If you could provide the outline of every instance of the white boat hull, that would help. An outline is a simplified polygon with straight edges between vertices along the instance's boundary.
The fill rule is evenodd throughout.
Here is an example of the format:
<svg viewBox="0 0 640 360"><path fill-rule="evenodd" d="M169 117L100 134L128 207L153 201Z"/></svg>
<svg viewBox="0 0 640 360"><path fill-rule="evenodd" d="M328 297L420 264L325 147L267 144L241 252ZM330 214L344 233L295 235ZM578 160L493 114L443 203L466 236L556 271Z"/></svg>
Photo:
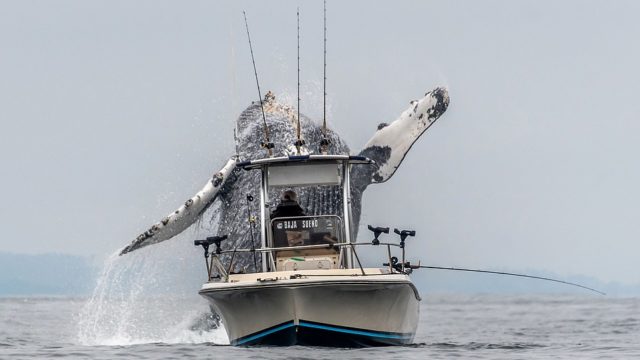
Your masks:
<svg viewBox="0 0 640 360"><path fill-rule="evenodd" d="M413 341L419 317L419 294L407 276L402 274L382 274L380 269L367 269L367 276L362 276L357 269L323 270L262 273L241 275L232 275L230 282L211 282L203 285L200 294L209 300L222 319L230 341L234 345L299 345L322 346L366 346L407 344ZM239 278L234 282L234 276Z"/></svg>

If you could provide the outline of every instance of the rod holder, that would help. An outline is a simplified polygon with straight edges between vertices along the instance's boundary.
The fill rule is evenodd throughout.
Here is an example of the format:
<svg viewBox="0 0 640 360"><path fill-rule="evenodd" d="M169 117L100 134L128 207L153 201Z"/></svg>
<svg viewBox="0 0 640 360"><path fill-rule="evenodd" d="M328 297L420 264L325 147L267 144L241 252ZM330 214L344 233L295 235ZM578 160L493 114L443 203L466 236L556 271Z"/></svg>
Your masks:
<svg viewBox="0 0 640 360"><path fill-rule="evenodd" d="M405 241L408 236L414 237L416 233L415 230L400 230L396 228L394 228L394 233L398 234L400 237L400 247L402 250L402 257L401 268L403 273L405 273L406 264L405 261L406 260L405 253ZM407 272L410 273L411 271ZM408 269L411 270L411 268Z"/></svg>
<svg viewBox="0 0 640 360"><path fill-rule="evenodd" d="M216 254L220 254L221 252L221 248L220 246L222 241L226 240L228 237L228 235L224 235L220 236L216 236L208 237L203 240L195 240L194 243L195 246L202 246L205 252L205 258L208 258L209 254L209 246L213 244L213 245L217 246L215 250Z"/></svg>
<svg viewBox="0 0 640 360"><path fill-rule="evenodd" d="M372 244L375 245L380 245L379 236L383 233L389 234L389 229L387 226L386 228L380 227L374 227L370 225L368 225L368 229L374 233L374 239L372 240Z"/></svg>

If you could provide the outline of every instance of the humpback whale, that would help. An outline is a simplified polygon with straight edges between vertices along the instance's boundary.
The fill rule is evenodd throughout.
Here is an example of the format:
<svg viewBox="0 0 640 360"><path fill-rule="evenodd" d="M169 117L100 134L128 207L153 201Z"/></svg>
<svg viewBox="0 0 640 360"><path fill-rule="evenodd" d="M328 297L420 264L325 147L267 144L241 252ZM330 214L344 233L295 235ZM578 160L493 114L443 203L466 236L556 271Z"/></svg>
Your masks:
<svg viewBox="0 0 640 360"><path fill-rule="evenodd" d="M231 248L252 246L251 227L246 226L249 203L247 197L253 189L259 188L260 181L257 172L246 172L235 166L240 162L265 157L265 150L261 145L264 133L260 102L253 102L239 116L236 123L236 152L219 171L214 174L199 192L174 211L142 233L120 251L120 255L170 239L183 231L200 219L207 209L215 203L219 203L218 234L229 234ZM379 124L372 137L357 155L364 156L375 161L375 165L354 167L351 171L352 186L351 191L354 239L357 234L361 211L361 201L364 190L371 184L383 183L391 178L416 140L445 112L449 104L449 94L445 88L439 87L426 93L421 99L410 102L410 106L393 122ZM336 132L327 128L324 135L322 126L301 114L298 122L298 113L294 107L278 102L273 92L267 92L262 103L271 140L275 145L273 156L286 156L318 153L310 146L318 146L325 135L329 139L328 154L350 155L351 151L345 142ZM339 194L333 188L315 187L298 194L300 205L311 215L339 213L342 206ZM298 123L304 144L299 150L294 146ZM237 261L246 268L255 265L248 258ZM277 199L278 195L269 197Z"/></svg>

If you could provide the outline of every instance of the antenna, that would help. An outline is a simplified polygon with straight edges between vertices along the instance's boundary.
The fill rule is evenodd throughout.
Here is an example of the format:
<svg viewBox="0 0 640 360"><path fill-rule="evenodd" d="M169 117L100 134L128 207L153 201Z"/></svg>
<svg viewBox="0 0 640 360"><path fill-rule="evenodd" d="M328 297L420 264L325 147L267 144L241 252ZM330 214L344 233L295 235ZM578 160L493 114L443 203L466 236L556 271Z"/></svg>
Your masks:
<svg viewBox="0 0 640 360"><path fill-rule="evenodd" d="M248 39L254 71L258 92L264 126L265 142L260 145L268 150L268 155L272 157L272 149L274 148L274 144L270 140L268 127L266 122L266 118L264 110L263 102L261 94L255 62L250 36L247 19L245 10L243 12Z"/></svg>
<svg viewBox="0 0 640 360"><path fill-rule="evenodd" d="M294 145L296 145L297 155L300 155L300 149L305 143L301 138L300 115L300 99L301 101L300 94L300 15L299 8L297 8L297 140Z"/></svg>
<svg viewBox="0 0 640 360"><path fill-rule="evenodd" d="M327 34L326 19L326 0L324 0L324 18L323 16L324 24L324 46L323 51L324 55L323 60L323 78L324 76L323 83L323 137L320 144L320 152L326 155L328 150L328 145L331 143L327 137L326 116L326 94L327 96L326 87L326 82L327 78L326 73L326 47L327 39L326 32Z"/></svg>

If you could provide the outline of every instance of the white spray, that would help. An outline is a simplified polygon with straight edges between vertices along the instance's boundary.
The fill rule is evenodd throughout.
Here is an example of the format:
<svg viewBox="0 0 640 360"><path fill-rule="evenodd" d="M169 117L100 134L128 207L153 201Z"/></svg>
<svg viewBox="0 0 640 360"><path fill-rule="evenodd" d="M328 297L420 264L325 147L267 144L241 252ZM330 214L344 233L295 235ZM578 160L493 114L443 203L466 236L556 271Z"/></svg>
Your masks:
<svg viewBox="0 0 640 360"><path fill-rule="evenodd" d="M141 250L125 256L118 256L118 251L106 259L102 272L98 278L95 290L78 316L78 341L84 345L128 345L146 343L197 343L208 342L220 344L228 344L224 329L215 327L211 311L207 302L196 293L206 276L201 250L192 246L192 240L196 238L196 232L210 232L199 229L195 231L187 231L174 240L154 247L153 251Z"/></svg>

